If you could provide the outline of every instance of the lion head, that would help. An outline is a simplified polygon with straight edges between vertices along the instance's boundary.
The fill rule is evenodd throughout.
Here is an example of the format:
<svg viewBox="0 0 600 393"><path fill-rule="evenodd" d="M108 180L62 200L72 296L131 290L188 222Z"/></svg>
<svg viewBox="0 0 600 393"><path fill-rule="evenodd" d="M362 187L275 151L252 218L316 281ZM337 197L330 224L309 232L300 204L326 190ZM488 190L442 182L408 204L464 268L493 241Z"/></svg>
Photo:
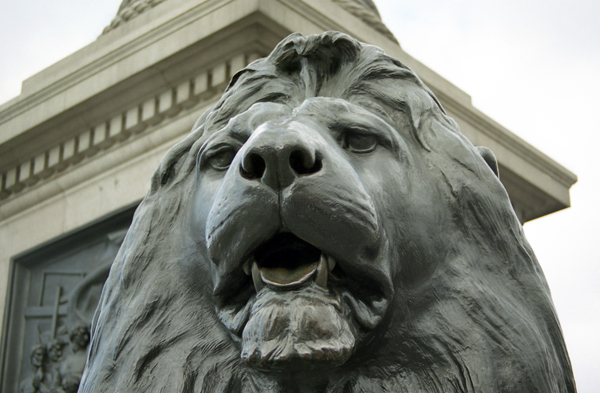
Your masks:
<svg viewBox="0 0 600 393"><path fill-rule="evenodd" d="M199 119L189 136L169 152L153 177L151 190L140 205L131 228L114 263L93 322L91 346L80 392L571 392L575 390L570 364L545 280L498 178L496 161L489 149L473 147L445 112L433 94L411 70L376 47L363 44L343 34L330 32L313 36L292 35L279 44L268 58L258 60L236 74L220 101Z"/></svg>

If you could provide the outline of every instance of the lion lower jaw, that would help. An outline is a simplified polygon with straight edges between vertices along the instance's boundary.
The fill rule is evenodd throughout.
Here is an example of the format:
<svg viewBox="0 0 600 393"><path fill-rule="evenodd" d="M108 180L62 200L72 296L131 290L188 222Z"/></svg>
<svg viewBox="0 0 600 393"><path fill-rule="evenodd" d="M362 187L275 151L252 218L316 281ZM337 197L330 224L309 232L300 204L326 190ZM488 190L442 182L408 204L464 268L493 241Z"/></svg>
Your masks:
<svg viewBox="0 0 600 393"><path fill-rule="evenodd" d="M310 368L321 367L325 365L336 366L344 363L354 352L356 340L354 327L349 321L349 312L342 309L339 300L330 296L326 290L316 285L312 284L296 291L273 291L266 289L260 292L252 308L250 317L243 331L241 359L257 368L267 370L282 370L299 367Z"/></svg>

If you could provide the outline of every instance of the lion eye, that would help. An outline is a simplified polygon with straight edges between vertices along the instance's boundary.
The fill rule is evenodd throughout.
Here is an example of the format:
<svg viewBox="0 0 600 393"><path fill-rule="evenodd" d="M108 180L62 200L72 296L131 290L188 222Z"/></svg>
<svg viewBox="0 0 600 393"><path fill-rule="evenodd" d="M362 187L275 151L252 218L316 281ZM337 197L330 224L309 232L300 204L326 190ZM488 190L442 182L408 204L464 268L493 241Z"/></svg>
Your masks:
<svg viewBox="0 0 600 393"><path fill-rule="evenodd" d="M235 156L236 152L230 148L225 149L221 149L212 153L207 157L207 161L210 166L214 169L219 171L223 171L228 169Z"/></svg>
<svg viewBox="0 0 600 393"><path fill-rule="evenodd" d="M374 150L377 146L377 140L374 136L370 135L358 134L348 134L344 137L343 146L344 148L354 153L368 153Z"/></svg>

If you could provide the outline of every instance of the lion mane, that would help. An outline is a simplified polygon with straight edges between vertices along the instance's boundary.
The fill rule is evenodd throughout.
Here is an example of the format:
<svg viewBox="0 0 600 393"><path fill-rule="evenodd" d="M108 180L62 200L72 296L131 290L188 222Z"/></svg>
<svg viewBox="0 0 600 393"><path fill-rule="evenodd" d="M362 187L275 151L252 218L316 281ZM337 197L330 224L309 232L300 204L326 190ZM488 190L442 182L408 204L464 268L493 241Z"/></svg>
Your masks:
<svg viewBox="0 0 600 393"><path fill-rule="evenodd" d="M376 47L364 44L342 33L328 32L305 37L295 33L281 42L267 58L257 60L236 74L219 102L199 119L189 136L170 150L153 177L150 191L140 205L106 283L92 326L92 338L80 392L453 392L576 392L571 366L545 278L498 177L495 159L489 150L472 146L445 112L436 97L409 68ZM284 207L263 206L253 197L233 207L225 184L219 193L204 181L202 151L220 131L271 126L294 130L298 122L326 122L325 132L336 127L342 112L355 119L342 127L353 129L365 118L393 131L393 136L376 136L381 143L373 153L402 164L390 186L369 180L386 171L385 160L363 177L358 169L342 162L352 176L333 179L337 186L326 190L296 187L313 196L304 200L320 214L313 225L334 225L328 235L313 238L332 249L352 285L335 300L328 300L334 292L312 296L313 286L274 311L267 307L251 314L282 292L257 296L248 277L244 281L240 266L222 267L224 258L240 260L238 249L247 238L255 239L269 215L285 214ZM269 344L260 324L275 321L269 312L292 319L300 312L327 334L337 335L330 352L309 345L327 340L301 342L306 353L296 350L285 358L282 347L266 354L255 348ZM344 249L372 235L379 250L371 254L390 256L379 268L343 264ZM304 165L318 171L328 157L352 156L337 145ZM233 179L241 151L233 157L217 152L212 165L233 162L224 179ZM350 140L359 152L375 149L372 138ZM342 224L329 224L320 208L334 210ZM341 319L340 325L322 327L324 315ZM302 220L299 232L310 226L300 213L286 226ZM317 137L325 147L338 142L335 137ZM256 171L257 162L243 161L242 168ZM249 283L247 289L231 289L231 282ZM228 234L221 235L229 220L236 220ZM344 196L358 196L359 202L345 201ZM368 260L380 258L359 250ZM221 202L205 202L209 194ZM250 308L235 305L241 298ZM355 228L368 228L353 237ZM364 301L344 302L353 296ZM297 360L285 367L285 359ZM310 233L303 239L312 242Z"/></svg>

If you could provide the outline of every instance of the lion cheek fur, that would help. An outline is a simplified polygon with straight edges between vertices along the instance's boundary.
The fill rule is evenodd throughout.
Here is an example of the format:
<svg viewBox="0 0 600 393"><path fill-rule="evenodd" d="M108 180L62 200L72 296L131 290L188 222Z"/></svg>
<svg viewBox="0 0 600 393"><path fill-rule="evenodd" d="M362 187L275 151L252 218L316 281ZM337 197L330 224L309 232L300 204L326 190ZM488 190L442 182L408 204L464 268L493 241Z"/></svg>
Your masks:
<svg viewBox="0 0 600 393"><path fill-rule="evenodd" d="M349 312L342 307L338 299L332 297L323 290L314 286L310 286L299 290L287 292L272 291L266 288L259 293L251 311L251 315L243 331L241 358L256 368L273 371L281 371L292 368L302 363L304 368L322 367L325 363L329 366L337 366L343 364L354 352L356 340L353 325L348 322Z"/></svg>

